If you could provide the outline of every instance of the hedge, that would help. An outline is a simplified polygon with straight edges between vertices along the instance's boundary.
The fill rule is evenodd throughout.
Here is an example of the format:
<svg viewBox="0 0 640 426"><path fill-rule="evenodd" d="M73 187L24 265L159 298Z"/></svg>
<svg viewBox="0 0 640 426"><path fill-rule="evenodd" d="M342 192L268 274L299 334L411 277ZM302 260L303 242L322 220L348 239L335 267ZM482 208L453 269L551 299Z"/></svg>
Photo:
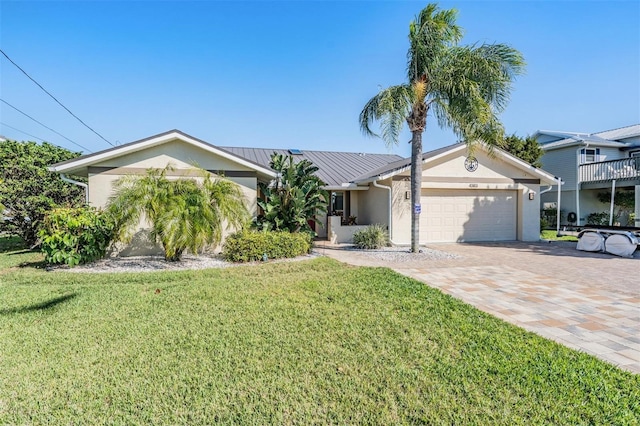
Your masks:
<svg viewBox="0 0 640 426"><path fill-rule="evenodd" d="M235 262L248 262L261 260L265 260L265 254L267 259L291 258L306 254L310 252L312 244L312 239L310 234L306 233L293 233L278 231L260 231L246 230L234 234L228 237L224 244L222 254L225 260Z"/></svg>

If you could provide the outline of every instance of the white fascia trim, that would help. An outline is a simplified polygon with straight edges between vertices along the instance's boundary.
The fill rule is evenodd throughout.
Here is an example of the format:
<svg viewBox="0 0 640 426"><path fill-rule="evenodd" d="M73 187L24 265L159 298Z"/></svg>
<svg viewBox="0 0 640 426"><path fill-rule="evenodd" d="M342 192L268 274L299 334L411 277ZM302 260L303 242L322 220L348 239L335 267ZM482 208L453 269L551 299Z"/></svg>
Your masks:
<svg viewBox="0 0 640 426"><path fill-rule="evenodd" d="M174 140L180 140L191 144L202 149L215 154L272 177L276 177L276 173L269 169L264 168L225 151L222 151L209 145L176 132L174 132L128 146L125 146L120 149L110 150L101 154L94 155L87 158L80 158L76 161L65 164L59 167L49 167L49 170L55 172L63 172L81 167L88 166L106 160L141 150Z"/></svg>
<svg viewBox="0 0 640 426"><path fill-rule="evenodd" d="M629 145L619 142L599 139L595 140L592 138L583 138L585 139L576 140L551 142L551 143L540 145L543 150L548 151L581 145L589 143L590 147L600 147L623 148Z"/></svg>
<svg viewBox="0 0 640 426"><path fill-rule="evenodd" d="M321 188L327 191L346 191L344 190L353 191L364 191L369 190L369 186L359 186L355 184L351 184L347 185L330 185L324 186Z"/></svg>

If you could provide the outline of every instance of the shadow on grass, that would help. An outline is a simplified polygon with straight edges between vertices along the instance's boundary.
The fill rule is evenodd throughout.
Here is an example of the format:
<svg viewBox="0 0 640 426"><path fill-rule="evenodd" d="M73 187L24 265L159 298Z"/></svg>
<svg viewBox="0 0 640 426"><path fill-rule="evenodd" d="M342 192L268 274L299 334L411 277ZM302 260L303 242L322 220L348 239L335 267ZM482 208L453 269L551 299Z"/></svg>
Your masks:
<svg viewBox="0 0 640 426"><path fill-rule="evenodd" d="M27 247L25 242L19 237L13 236L0 236L0 253L12 252L17 250L24 249L20 252L28 252L30 251Z"/></svg>
<svg viewBox="0 0 640 426"><path fill-rule="evenodd" d="M8 315L20 313L25 313L37 311L45 311L54 308L59 305L77 297L77 293L73 293L61 296L39 303L27 306L16 308L12 308L4 309L0 310L0 315Z"/></svg>
<svg viewBox="0 0 640 426"><path fill-rule="evenodd" d="M47 265L46 261L42 260L41 261L25 262L20 263L18 266L20 268L29 268L42 269L46 269Z"/></svg>

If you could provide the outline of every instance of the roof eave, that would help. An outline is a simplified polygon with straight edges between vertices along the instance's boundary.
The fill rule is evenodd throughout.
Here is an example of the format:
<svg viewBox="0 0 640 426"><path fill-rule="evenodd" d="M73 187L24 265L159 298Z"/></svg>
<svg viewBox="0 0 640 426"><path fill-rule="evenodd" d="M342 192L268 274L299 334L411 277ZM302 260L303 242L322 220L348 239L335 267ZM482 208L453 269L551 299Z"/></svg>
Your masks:
<svg viewBox="0 0 640 426"><path fill-rule="evenodd" d="M84 156L49 166L48 170L59 173L70 173L75 170L81 170L97 163L159 145L177 139L218 155L247 167L269 177L275 177L276 173L272 170L268 169L222 149L177 130L173 130L155 136L130 143L123 146Z"/></svg>

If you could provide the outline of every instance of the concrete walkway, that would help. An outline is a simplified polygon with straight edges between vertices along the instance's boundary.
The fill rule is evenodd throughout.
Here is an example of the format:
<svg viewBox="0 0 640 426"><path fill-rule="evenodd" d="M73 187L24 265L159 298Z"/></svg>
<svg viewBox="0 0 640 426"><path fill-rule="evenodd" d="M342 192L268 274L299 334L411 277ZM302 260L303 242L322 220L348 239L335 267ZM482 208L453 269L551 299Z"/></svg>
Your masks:
<svg viewBox="0 0 640 426"><path fill-rule="evenodd" d="M386 266L425 283L506 321L572 348L583 351L634 373L640 373L640 251L636 251L633 259L621 258L605 254L575 251L575 243L556 242L520 243L432 244L429 248L459 255L456 259L428 260L417 262L383 262L362 252L318 242L317 247L320 253L349 264L365 266Z"/></svg>

